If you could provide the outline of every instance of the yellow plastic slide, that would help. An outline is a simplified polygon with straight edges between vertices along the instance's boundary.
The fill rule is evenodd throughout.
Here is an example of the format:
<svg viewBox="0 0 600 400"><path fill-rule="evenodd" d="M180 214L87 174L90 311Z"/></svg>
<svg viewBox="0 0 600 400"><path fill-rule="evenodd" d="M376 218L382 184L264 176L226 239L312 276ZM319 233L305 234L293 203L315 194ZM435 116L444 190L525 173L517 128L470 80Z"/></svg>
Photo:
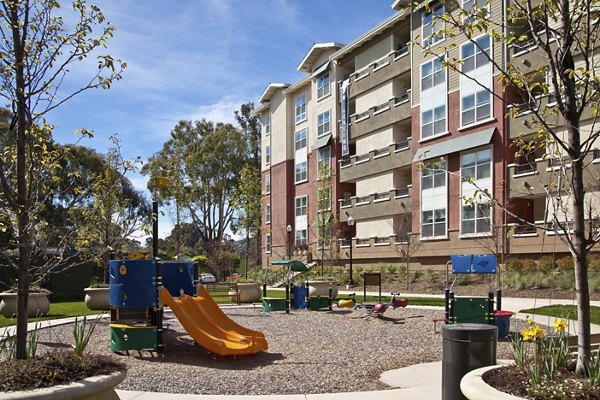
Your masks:
<svg viewBox="0 0 600 400"><path fill-rule="evenodd" d="M269 348L263 333L240 326L227 316L214 301L206 289L201 286L197 298L182 294L178 299L174 299L166 289L162 288L160 292L160 303L171 308L171 309L189 335L199 344L208 350L222 356L255 354Z"/></svg>

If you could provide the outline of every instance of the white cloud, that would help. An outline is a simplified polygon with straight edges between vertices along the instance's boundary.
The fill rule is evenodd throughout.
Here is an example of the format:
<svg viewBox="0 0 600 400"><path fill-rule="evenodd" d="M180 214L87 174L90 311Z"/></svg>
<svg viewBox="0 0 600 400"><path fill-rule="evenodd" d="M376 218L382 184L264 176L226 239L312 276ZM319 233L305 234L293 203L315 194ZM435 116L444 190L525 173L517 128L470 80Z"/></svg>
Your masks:
<svg viewBox="0 0 600 400"><path fill-rule="evenodd" d="M216 103L210 104L200 105L197 109L189 118L193 120L199 120L203 118L213 122L219 122L235 124L234 110L236 112L245 101L229 96L219 99Z"/></svg>

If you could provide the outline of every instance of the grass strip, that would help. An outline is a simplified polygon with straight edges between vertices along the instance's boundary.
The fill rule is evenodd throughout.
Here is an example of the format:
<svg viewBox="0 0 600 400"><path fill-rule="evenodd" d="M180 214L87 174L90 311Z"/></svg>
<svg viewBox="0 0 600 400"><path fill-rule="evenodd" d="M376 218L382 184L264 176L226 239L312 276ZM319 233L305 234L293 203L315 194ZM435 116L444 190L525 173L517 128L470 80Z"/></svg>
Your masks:
<svg viewBox="0 0 600 400"><path fill-rule="evenodd" d="M564 318L576 320L578 315L577 310L575 305L549 305L551 306L546 306L535 308L521 310L520 313L529 314L542 315L546 316ZM591 323L594 324L600 325L600 307L594 306L590 306Z"/></svg>

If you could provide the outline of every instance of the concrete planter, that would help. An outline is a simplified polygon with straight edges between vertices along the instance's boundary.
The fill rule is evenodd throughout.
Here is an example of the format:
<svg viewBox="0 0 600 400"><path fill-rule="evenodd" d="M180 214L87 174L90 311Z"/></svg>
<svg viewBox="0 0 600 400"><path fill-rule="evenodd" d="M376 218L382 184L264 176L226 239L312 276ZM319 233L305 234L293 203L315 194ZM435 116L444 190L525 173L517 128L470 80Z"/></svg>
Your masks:
<svg viewBox="0 0 600 400"><path fill-rule="evenodd" d="M309 297L329 297L329 290L330 284L332 289L332 298L336 297L338 293L338 286L337 282L332 280L333 281L308 281L309 293Z"/></svg>
<svg viewBox="0 0 600 400"><path fill-rule="evenodd" d="M119 398L114 389L119 384L126 378L126 371L121 371L106 375L101 375L88 378L65 385L59 385L51 387L25 391L9 392L0 394L0 400L66 400L118 400Z"/></svg>
<svg viewBox="0 0 600 400"><path fill-rule="evenodd" d="M460 389L465 397L470 400L518 400L523 398L511 395L497 390L489 385L482 379L482 375L487 371L503 367L507 365L495 365L493 366L489 366L476 369L466 374L462 379L460 385Z"/></svg>
<svg viewBox="0 0 600 400"><path fill-rule="evenodd" d="M235 302L246 303L259 302L261 299L261 283L247 282L249 283L237 283L237 292L234 290L230 290L229 293L231 300Z"/></svg>
<svg viewBox="0 0 600 400"><path fill-rule="evenodd" d="M33 317L46 315L49 311L49 307L50 305L48 296L51 292L43 292L41 293L29 293L27 312L28 317ZM17 293L0 293L1 300L0 305L0 313L8 318L16 316L17 310Z"/></svg>
<svg viewBox="0 0 600 400"><path fill-rule="evenodd" d="M84 300L87 307L91 310L110 310L110 288L106 287L106 288L84 288L85 296Z"/></svg>

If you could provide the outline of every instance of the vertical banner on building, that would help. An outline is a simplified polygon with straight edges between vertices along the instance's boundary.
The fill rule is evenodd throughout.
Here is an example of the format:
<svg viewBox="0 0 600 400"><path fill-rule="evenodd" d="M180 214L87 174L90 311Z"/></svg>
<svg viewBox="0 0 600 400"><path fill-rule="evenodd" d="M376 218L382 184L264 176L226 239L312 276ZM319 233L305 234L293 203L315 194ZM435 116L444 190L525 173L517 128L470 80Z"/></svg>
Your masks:
<svg viewBox="0 0 600 400"><path fill-rule="evenodd" d="M341 130L342 152L342 156L345 157L349 155L348 123L349 100L348 96L349 78L343 81L341 89Z"/></svg>

